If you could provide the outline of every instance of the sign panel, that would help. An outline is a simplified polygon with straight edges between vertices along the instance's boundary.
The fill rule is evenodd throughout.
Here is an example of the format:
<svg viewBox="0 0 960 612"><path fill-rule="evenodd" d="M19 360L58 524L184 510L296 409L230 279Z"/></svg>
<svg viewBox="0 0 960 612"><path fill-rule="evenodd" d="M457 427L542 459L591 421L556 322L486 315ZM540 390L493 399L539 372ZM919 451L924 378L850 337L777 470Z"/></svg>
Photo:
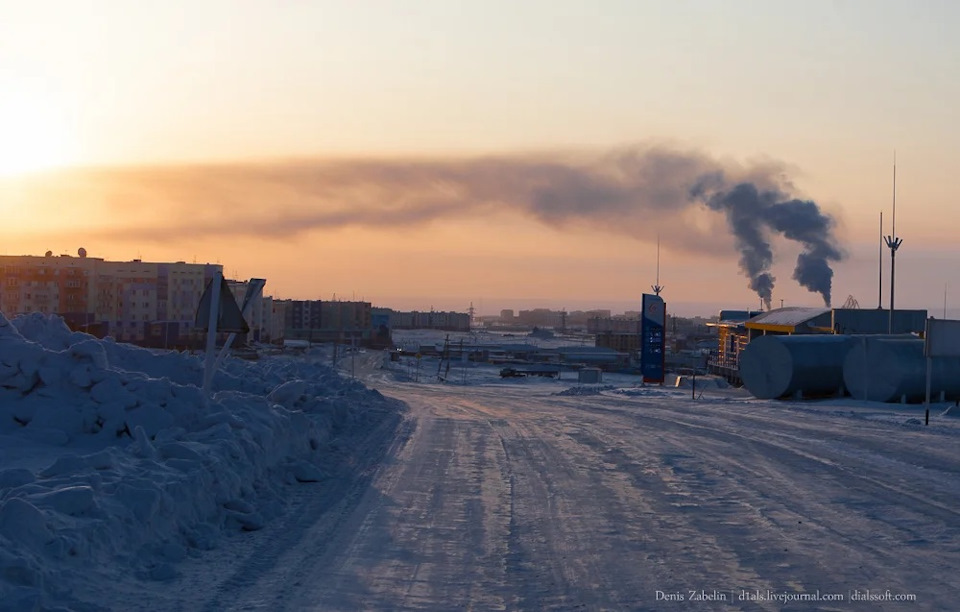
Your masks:
<svg viewBox="0 0 960 612"><path fill-rule="evenodd" d="M251 278L247 285L246 291L241 305L240 306L241 312L245 315L250 312L252 306L252 302L261 294L266 282L266 279L256 278Z"/></svg>
<svg viewBox="0 0 960 612"><path fill-rule="evenodd" d="M926 322L924 353L926 357L951 357L960 356L960 321L956 320L936 319L929 318Z"/></svg>
<svg viewBox="0 0 960 612"><path fill-rule="evenodd" d="M645 382L663 383L664 379L665 337L665 303L659 296L650 294L642 294L641 340L641 371Z"/></svg>
<svg viewBox="0 0 960 612"><path fill-rule="evenodd" d="M226 280L220 275L220 282L216 331L220 332L249 333L249 327L245 320L237 303L230 290ZM198 305L195 320L195 327L202 330L207 331L209 324L209 317L211 306L214 279L210 279Z"/></svg>

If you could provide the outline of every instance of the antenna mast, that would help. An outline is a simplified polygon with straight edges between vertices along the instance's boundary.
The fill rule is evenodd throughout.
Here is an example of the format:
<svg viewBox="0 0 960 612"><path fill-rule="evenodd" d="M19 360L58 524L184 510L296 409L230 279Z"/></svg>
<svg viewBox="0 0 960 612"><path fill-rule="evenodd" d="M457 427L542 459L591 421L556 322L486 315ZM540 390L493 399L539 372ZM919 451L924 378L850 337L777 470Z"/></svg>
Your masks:
<svg viewBox="0 0 960 612"><path fill-rule="evenodd" d="M893 206L892 233L885 238L886 245L890 248L891 256L890 305L890 311L888 327L888 333L893 334L893 328L895 301L895 255L902 242L896 235L895 229L896 195L896 154L894 150L893 177Z"/></svg>
<svg viewBox="0 0 960 612"><path fill-rule="evenodd" d="M880 239L879 243L878 268L878 310L882 310L882 257L884 242L883 232L882 209L880 212Z"/></svg>
<svg viewBox="0 0 960 612"><path fill-rule="evenodd" d="M659 296L664 287L660 285L659 279L660 265L660 236L658 232L657 239L657 253L656 276L656 283L653 285L651 287L655 295Z"/></svg>

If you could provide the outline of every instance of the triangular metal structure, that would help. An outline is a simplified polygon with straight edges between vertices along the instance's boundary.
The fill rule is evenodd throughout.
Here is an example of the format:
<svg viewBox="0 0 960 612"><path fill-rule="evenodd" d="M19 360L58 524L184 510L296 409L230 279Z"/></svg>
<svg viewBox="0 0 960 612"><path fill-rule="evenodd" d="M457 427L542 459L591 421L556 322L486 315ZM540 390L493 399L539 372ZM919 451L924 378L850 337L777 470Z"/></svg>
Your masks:
<svg viewBox="0 0 960 612"><path fill-rule="evenodd" d="M219 307L217 313L216 332L249 333L249 327L232 293L226 280L220 275ZM198 305L195 321L195 327L208 332L210 316L210 306L212 298L214 278L210 280L202 296Z"/></svg>
<svg viewBox="0 0 960 612"><path fill-rule="evenodd" d="M247 288L243 300L241 307L242 314L245 315L249 313L253 302L262 291L266 283L266 279L256 278L251 278L247 284Z"/></svg>

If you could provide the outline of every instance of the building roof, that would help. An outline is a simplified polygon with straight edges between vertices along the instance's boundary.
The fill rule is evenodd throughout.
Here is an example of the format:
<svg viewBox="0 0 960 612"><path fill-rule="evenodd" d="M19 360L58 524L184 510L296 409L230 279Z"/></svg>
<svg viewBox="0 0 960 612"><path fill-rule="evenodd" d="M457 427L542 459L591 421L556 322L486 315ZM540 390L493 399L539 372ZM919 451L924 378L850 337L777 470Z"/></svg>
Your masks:
<svg viewBox="0 0 960 612"><path fill-rule="evenodd" d="M789 333L796 330L796 328L805 325L809 326L814 319L827 315L831 312L831 308L789 307L785 307L761 313L745 322L745 328ZM829 327L830 323L826 320L826 326Z"/></svg>
<svg viewBox="0 0 960 612"><path fill-rule="evenodd" d="M728 309L719 311L718 321L714 322L709 320L706 324L707 327L715 327L734 328L743 327L745 322L760 313L758 311L736 310L731 310Z"/></svg>
<svg viewBox="0 0 960 612"><path fill-rule="evenodd" d="M521 343L502 343L504 344L482 345L484 348L492 350L500 350L512 352L532 352L539 351L541 348L533 344Z"/></svg>
<svg viewBox="0 0 960 612"><path fill-rule="evenodd" d="M612 355L620 352L611 348L605 347L574 345L559 346L555 350L558 352L569 353L599 354L597 355L607 354Z"/></svg>

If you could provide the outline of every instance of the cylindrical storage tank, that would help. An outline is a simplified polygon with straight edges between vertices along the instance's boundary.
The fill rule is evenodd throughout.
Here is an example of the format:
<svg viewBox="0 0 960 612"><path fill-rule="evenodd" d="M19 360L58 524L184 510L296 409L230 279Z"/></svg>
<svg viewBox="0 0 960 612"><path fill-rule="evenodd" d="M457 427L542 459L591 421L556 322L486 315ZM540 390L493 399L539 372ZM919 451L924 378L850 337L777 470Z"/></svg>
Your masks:
<svg viewBox="0 0 960 612"><path fill-rule="evenodd" d="M765 335L751 341L741 354L739 367L740 375L745 387L758 399L770 399L799 394L806 396L828 395L842 390L844 357L853 343L851 337L842 335Z"/></svg>
<svg viewBox="0 0 960 612"><path fill-rule="evenodd" d="M843 372L844 381L847 389L854 398L882 402L898 402L904 399L909 402L920 402L926 398L926 359L923 353L925 342L921 339L903 339L859 337L846 355ZM940 357L931 359L931 398L938 400L942 392L949 399L960 399L960 357Z"/></svg>

